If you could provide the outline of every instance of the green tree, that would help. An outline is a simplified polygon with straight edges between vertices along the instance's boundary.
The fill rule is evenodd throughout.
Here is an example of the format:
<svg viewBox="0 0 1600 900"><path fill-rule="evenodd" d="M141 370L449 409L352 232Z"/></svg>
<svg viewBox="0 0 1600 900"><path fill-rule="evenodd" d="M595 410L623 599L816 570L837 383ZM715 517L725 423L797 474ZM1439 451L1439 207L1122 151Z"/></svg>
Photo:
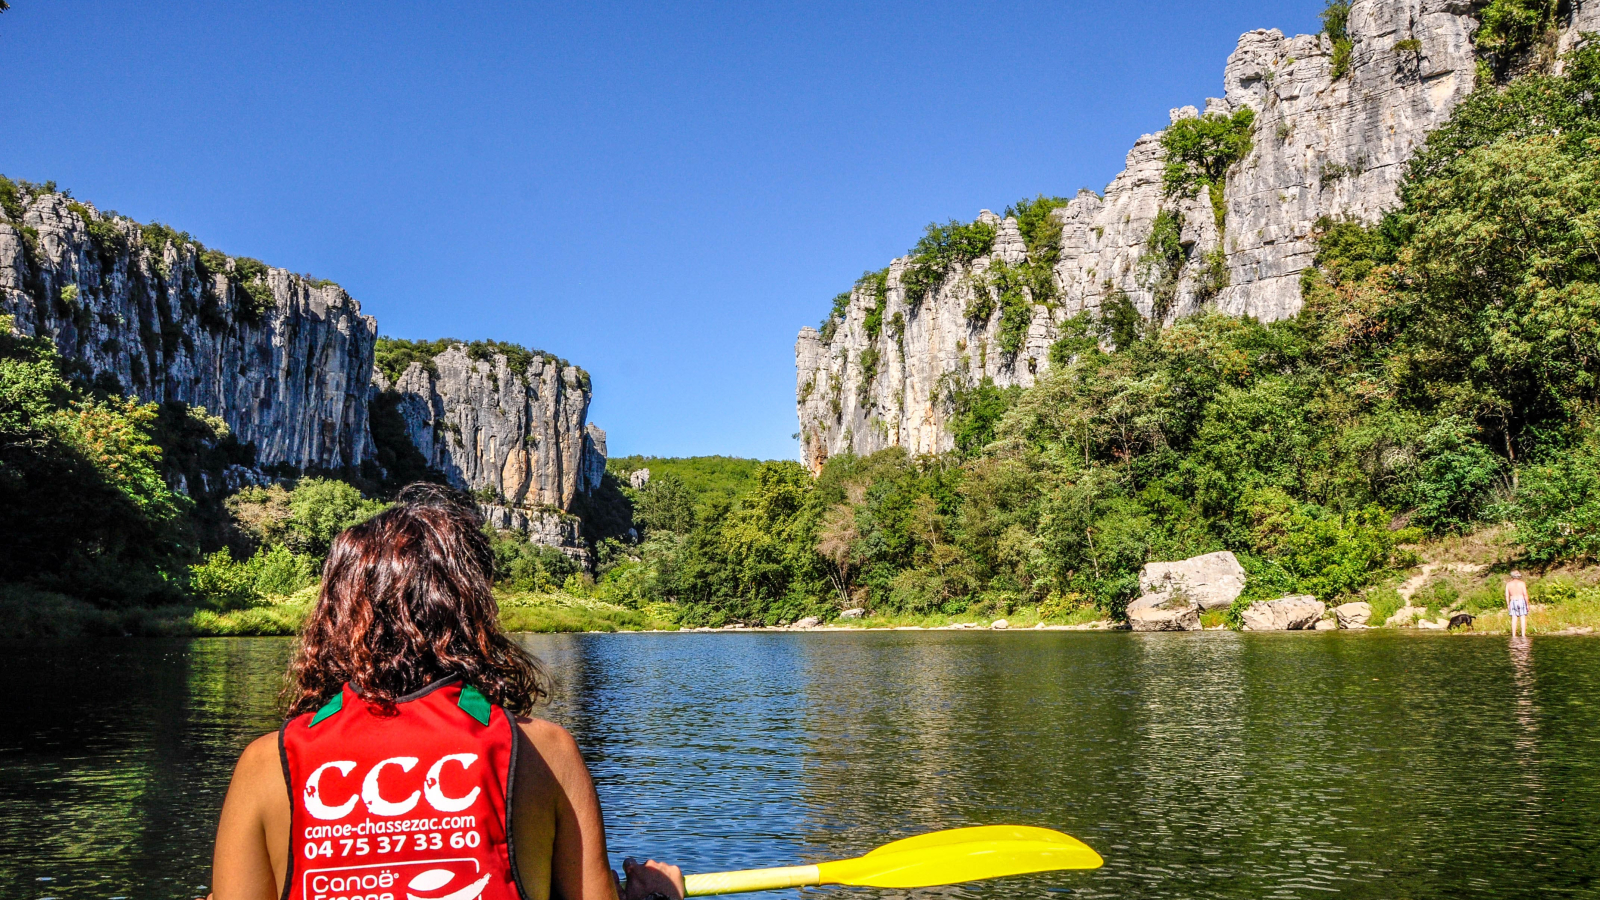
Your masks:
<svg viewBox="0 0 1600 900"><path fill-rule="evenodd" d="M1169 195L1188 197L1202 187L1208 190L1219 230L1224 226L1226 212L1224 192L1228 170L1247 155L1252 147L1255 112L1247 106L1232 114L1211 113L1174 122L1162 133L1161 142L1165 153L1164 188Z"/></svg>
<svg viewBox="0 0 1600 900"><path fill-rule="evenodd" d="M154 434L160 413L156 406L118 397L99 397L66 375L67 367L49 340L17 335L9 317L0 317L0 541L8 550L0 556L0 580L27 583L105 605L169 602L180 598L190 547L185 518L192 504L167 486L162 473L163 456Z"/></svg>
<svg viewBox="0 0 1600 900"><path fill-rule="evenodd" d="M1347 74L1353 46L1353 42L1348 33L1348 23L1351 5L1351 0L1330 0L1320 16L1324 27L1323 32L1332 43L1331 76L1333 80L1339 80Z"/></svg>
<svg viewBox="0 0 1600 900"><path fill-rule="evenodd" d="M1512 514L1517 536L1529 560L1537 564L1549 564L1563 561L1592 562L1600 559L1600 436L1593 428L1583 428L1568 447L1552 447L1545 461L1527 468L1522 474Z"/></svg>
<svg viewBox="0 0 1600 900"><path fill-rule="evenodd" d="M943 226L933 222L928 225L923 236L912 249L910 264L903 270L900 280L907 306L915 311L926 297L941 284L953 266L968 264L991 251L995 235L994 226L981 222L966 224L953 220Z"/></svg>
<svg viewBox="0 0 1600 900"><path fill-rule="evenodd" d="M658 477L653 477L636 495L634 514L635 521L649 531L661 531L686 534L693 528L695 520L696 495L676 475L665 473Z"/></svg>
<svg viewBox="0 0 1600 900"><path fill-rule="evenodd" d="M382 502L364 498L359 490L346 482L333 479L306 478L299 481L290 495L288 529L290 542L301 552L318 557L325 556L333 539L339 532L374 516L386 507Z"/></svg>

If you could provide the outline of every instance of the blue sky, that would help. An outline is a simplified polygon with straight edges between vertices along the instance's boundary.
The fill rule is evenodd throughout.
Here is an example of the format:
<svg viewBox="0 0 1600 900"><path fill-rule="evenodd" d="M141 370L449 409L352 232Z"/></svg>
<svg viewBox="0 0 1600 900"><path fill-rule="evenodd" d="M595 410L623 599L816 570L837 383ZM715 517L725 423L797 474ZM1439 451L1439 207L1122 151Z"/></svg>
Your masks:
<svg viewBox="0 0 1600 900"><path fill-rule="evenodd" d="M1199 2L905 3L238 3L15 0L0 22L0 174L56 182L102 207L187 230L211 247L339 281L391 337L501 338L551 351L589 369L596 389L590 417L609 431L611 454L795 456L793 341L862 272L905 252L929 221L971 217L1028 196L1104 189L1138 135L1164 127L1168 109L1221 93L1222 68L1240 33L1255 28L1315 32L1321 0Z"/></svg>

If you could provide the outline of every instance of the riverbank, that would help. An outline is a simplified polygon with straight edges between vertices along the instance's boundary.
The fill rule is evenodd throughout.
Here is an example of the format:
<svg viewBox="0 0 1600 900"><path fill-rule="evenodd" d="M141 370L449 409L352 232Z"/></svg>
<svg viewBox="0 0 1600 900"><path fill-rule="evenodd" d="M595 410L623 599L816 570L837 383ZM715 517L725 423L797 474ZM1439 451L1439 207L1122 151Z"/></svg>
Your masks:
<svg viewBox="0 0 1600 900"><path fill-rule="evenodd" d="M60 594L11 586L0 586L0 638L26 639L98 636L157 637L188 636L295 636L314 605L317 587L310 587L287 596L273 597L248 608L221 612L178 605L152 608L103 609ZM678 624L651 611L642 611L563 593L497 592L502 624L508 631L550 633L678 630Z"/></svg>
<svg viewBox="0 0 1600 900"><path fill-rule="evenodd" d="M1090 605L1054 609L1036 606L949 615L872 614L766 625L734 622L706 628L678 621L675 608L664 603L636 609L562 591L522 592L499 590L502 625L510 632L543 633L642 631L686 631L1041 630L1115 630L1122 627ZM1511 626L1503 602L1503 582L1519 551L1501 529L1492 529L1416 546L1417 565L1371 587L1355 598L1371 604L1370 628L1445 630L1451 617L1463 613L1474 617L1470 634L1507 634ZM285 636L296 635L317 597L315 586L232 611L197 610L186 606L104 609L57 593L0 585L0 638L41 638L89 636ZM1558 568L1528 579L1532 604L1529 634L1600 634L1600 566ZM1202 614L1203 628L1224 628L1224 609Z"/></svg>
<svg viewBox="0 0 1600 900"><path fill-rule="evenodd" d="M759 631L848 632L904 630L1035 631L1111 631L1126 628L1091 610L1076 611L1067 617L1042 618L1035 607L1002 617L968 615L872 616L823 622L764 626L736 623L715 627L681 625L655 611L642 611L563 593L520 593L500 595L502 626L510 633L638 632L752 632ZM314 588L258 606L221 613L178 606L148 609L104 610L58 595L28 592L29 603L18 603L15 591L0 591L0 638L65 638L91 636L292 636L297 634L315 599ZM1546 601L1533 603L1528 628L1530 634L1600 634L1600 588L1565 578L1535 580ZM1418 617L1404 624L1383 624L1385 606L1375 602L1374 629L1413 631L1444 630L1449 617L1459 611L1476 616L1471 629L1451 633L1508 634L1511 626L1504 608L1487 610L1469 600L1443 604L1418 596L1413 607L1394 600L1386 606L1398 612L1410 608ZM1222 630L1220 610L1202 620L1206 630Z"/></svg>

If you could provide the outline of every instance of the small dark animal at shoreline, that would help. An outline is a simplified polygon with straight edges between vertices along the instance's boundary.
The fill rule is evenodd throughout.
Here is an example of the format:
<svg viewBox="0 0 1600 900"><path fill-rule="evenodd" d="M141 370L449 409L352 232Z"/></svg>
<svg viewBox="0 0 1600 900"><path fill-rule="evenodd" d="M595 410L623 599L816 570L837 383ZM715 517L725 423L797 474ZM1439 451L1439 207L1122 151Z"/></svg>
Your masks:
<svg viewBox="0 0 1600 900"><path fill-rule="evenodd" d="M1475 617L1469 614L1463 613L1453 615L1448 624L1448 630L1453 630L1459 627L1464 627L1472 630Z"/></svg>

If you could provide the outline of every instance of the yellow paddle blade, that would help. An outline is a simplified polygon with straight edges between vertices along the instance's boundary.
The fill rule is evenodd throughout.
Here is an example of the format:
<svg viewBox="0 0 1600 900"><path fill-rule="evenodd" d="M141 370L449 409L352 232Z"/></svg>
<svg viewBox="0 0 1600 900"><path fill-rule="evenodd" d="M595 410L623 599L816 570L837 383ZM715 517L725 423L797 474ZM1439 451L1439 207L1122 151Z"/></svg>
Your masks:
<svg viewBox="0 0 1600 900"><path fill-rule="evenodd" d="M1056 870L1097 868L1104 863L1099 854L1080 841L1060 832L1025 826L982 826L937 832L897 841L880 847L861 857L807 866L690 875L686 877L687 896L734 893L821 884L834 884L890 888L916 888Z"/></svg>
<svg viewBox="0 0 1600 900"><path fill-rule="evenodd" d="M824 863L818 866L822 883L888 888L918 888L1056 870L1098 868L1104 861L1095 851L1080 842L993 840L931 845L896 853L870 854L860 858Z"/></svg>
<svg viewBox="0 0 1600 900"><path fill-rule="evenodd" d="M866 856L872 856L968 842L1009 840L1072 844L1083 846L1077 839L1058 831L1038 827L1014 825L992 825L942 830L896 841L870 851Z"/></svg>

